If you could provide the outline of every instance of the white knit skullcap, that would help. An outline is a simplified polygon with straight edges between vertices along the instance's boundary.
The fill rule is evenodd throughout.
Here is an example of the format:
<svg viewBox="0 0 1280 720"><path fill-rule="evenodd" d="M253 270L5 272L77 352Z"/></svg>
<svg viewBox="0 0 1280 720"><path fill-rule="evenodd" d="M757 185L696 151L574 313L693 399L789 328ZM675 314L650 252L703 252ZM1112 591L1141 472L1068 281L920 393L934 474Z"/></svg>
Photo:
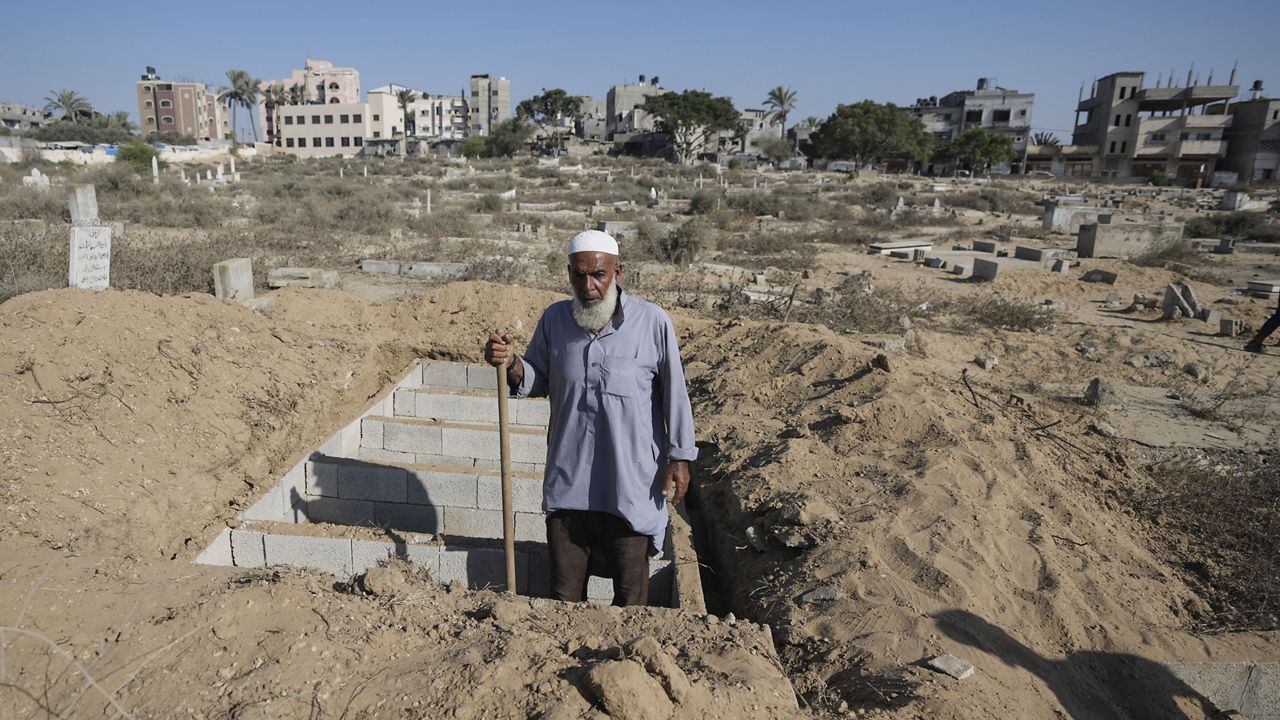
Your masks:
<svg viewBox="0 0 1280 720"><path fill-rule="evenodd" d="M568 244L567 255L571 255L581 252L597 252L617 256L619 255L618 243L613 237L601 231L595 230L588 230L574 236Z"/></svg>

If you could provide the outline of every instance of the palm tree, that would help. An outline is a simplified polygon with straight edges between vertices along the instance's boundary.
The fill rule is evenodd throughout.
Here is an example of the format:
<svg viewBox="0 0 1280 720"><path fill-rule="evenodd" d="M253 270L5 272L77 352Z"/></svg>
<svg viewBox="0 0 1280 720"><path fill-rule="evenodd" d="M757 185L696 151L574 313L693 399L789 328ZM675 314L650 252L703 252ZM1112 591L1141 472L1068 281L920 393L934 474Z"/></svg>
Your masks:
<svg viewBox="0 0 1280 720"><path fill-rule="evenodd" d="M268 135L266 139L269 144L279 145L281 132L279 125L278 108L289 103L290 99L290 93L284 89L283 84L277 83L266 88L263 92L264 104L268 122Z"/></svg>
<svg viewBox="0 0 1280 720"><path fill-rule="evenodd" d="M414 124L409 106L417 99L416 91L406 88L401 88L396 94L398 104L403 113L404 125L404 129L406 137L412 134L411 128Z"/></svg>
<svg viewBox="0 0 1280 720"><path fill-rule="evenodd" d="M1052 132L1037 132L1033 134L1033 144L1039 146L1057 147L1060 146L1060 141Z"/></svg>
<svg viewBox="0 0 1280 720"><path fill-rule="evenodd" d="M770 109L769 116L778 120L781 125L781 137L785 139L786 129L786 121L788 114L795 108L797 93L788 87L778 86L768 92L764 105Z"/></svg>
<svg viewBox="0 0 1280 720"><path fill-rule="evenodd" d="M243 86L241 93L241 102L246 111L252 113L257 108L259 91L263 81L251 77L248 73L244 73L242 80ZM251 128L255 143L258 141L257 122L255 121L251 123Z"/></svg>
<svg viewBox="0 0 1280 720"><path fill-rule="evenodd" d="M287 91L288 100L290 105L302 105L305 101L305 89L297 83L290 85Z"/></svg>
<svg viewBox="0 0 1280 720"><path fill-rule="evenodd" d="M232 113L233 140L238 138L237 115L237 107L242 107L251 113L257 104L258 91L261 81L255 79L244 70L234 69L227 71L227 78L230 85L219 88L218 100L227 103ZM257 129L257 122L252 122L251 127L255 142L258 138Z"/></svg>
<svg viewBox="0 0 1280 720"><path fill-rule="evenodd" d="M89 101L72 90L62 89L55 91L50 91L51 95L45 98L46 104L43 109L47 113L61 112L64 120L69 119L73 122L78 122L81 114L91 114L93 109Z"/></svg>

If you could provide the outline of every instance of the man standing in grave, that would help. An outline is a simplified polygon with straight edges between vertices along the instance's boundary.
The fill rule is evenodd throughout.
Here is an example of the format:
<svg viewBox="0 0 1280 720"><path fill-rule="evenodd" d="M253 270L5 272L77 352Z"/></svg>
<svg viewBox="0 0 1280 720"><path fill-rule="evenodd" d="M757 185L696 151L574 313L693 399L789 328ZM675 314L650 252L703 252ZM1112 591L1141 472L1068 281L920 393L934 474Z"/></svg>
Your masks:
<svg viewBox="0 0 1280 720"><path fill-rule="evenodd" d="M484 348L486 361L497 368L508 361L507 380L512 397L549 397L551 414L543 489L553 599L583 601L590 573L613 578L614 606L641 605L648 599L649 557L661 551L668 521L666 502L680 503L690 484L689 464L697 455L692 414L673 325L667 313L656 305L624 293L619 284L623 271L616 240L594 229L572 237L567 250L572 299L551 304L543 313L526 352L517 354L510 336L492 333Z"/></svg>

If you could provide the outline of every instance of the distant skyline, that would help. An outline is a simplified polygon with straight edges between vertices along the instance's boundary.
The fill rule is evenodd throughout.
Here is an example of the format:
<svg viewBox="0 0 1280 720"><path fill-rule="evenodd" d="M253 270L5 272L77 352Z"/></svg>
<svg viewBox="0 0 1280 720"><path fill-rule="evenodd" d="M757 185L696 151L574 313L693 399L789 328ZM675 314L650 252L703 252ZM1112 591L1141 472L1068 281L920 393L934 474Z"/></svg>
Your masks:
<svg viewBox="0 0 1280 720"><path fill-rule="evenodd" d="M552 86L603 100L609 86L657 75L668 90L701 89L731 97L738 108L761 107L768 90L778 85L790 86L799 96L788 125L809 116L828 117L838 104L869 99L909 106L917 98L974 88L980 76L1002 86L1036 94L1033 127L1069 142L1079 86L1111 72L1134 70L1148 72L1147 86L1171 72L1180 84L1192 63L1202 82L1225 83L1236 61L1242 98L1254 80L1263 80L1269 97L1280 97L1280 1L1240 0L1216 7L1188 0L1113 2L1090 0L1035 9L1002 0L975 5L927 0L910 3L819 2L807 0L779 3L650 0L642 4L491 1L481 9L460 3L401 6L366 14L361 6L319 0L302 5L235 1L200 7L146 1L115 4L74 0L58 4L56 17L44 6L27 2L7 9L0 37L0 101L43 107L46 95L63 88L76 90L102 112L126 110L137 123L134 83L150 64L166 79L191 79L219 87L229 69L240 68L265 81L285 77L309 57L359 69L362 92L391 82L443 95L467 91L470 74L488 73L510 79L513 105ZM248 128L248 113L240 113L240 127Z"/></svg>

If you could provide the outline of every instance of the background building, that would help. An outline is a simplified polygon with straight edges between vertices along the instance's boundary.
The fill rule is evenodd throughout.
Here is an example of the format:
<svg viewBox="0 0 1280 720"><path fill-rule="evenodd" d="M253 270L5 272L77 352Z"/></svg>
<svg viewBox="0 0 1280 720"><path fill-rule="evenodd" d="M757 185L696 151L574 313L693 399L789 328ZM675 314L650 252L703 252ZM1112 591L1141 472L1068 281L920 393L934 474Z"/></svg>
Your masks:
<svg viewBox="0 0 1280 720"><path fill-rule="evenodd" d="M325 157L352 157L362 151L369 133L370 117L367 103L329 103L323 104L281 106L277 110L282 152L304 158Z"/></svg>
<svg viewBox="0 0 1280 720"><path fill-rule="evenodd" d="M11 130L24 131L40 127L51 121L42 110L34 107L18 104L11 104L5 103L0 105L0 125Z"/></svg>
<svg viewBox="0 0 1280 720"><path fill-rule="evenodd" d="M922 98L905 110L924 122L925 130L944 142L953 140L966 130L976 127L1010 136L1020 159L1026 149L1030 138L1035 97L1033 93L1025 93L997 86L994 78L979 78L975 90L955 91L941 97ZM1019 169L1017 160L997 167L997 171L1006 172Z"/></svg>
<svg viewBox="0 0 1280 720"><path fill-rule="evenodd" d="M488 135L493 126L511 117L511 105L510 82L505 77L491 78L489 74L471 75L470 82L471 97L469 105L470 112L469 119L470 135Z"/></svg>
<svg viewBox="0 0 1280 720"><path fill-rule="evenodd" d="M1209 113L1214 114L1231 115L1231 124L1223 130L1227 146L1226 155L1217 163L1220 170L1236 173L1242 182L1280 181L1280 99L1268 99L1261 96L1263 90L1261 81L1255 81L1251 92L1252 98L1246 101L1209 107Z"/></svg>
<svg viewBox="0 0 1280 720"><path fill-rule="evenodd" d="M262 82L259 93L258 112L259 123L264 138L269 136L268 122L262 91L274 85L280 85L288 92L295 86L303 104L352 104L361 102L360 77L358 70L350 67L336 67L332 62L307 58L302 69L292 70L288 78Z"/></svg>
<svg viewBox="0 0 1280 720"><path fill-rule="evenodd" d="M146 71L136 83L136 89L141 133L144 137L157 132L174 132L201 140L215 140L225 138L230 131L226 118L225 109L214 92L203 83L193 82L173 82L161 80L154 67L147 66Z"/></svg>
<svg viewBox="0 0 1280 720"><path fill-rule="evenodd" d="M1071 152L1078 156L1089 156L1092 161L1091 175L1111 178L1150 177L1155 171L1186 180L1210 178L1219 160L1226 155L1225 133L1232 125L1230 114L1206 115L1206 109L1214 103L1227 104L1238 92L1234 69L1228 85L1200 84L1189 71L1186 87L1175 87L1171 76L1166 87L1144 88L1144 72L1116 72L1095 81L1091 96L1078 102Z"/></svg>
<svg viewBox="0 0 1280 720"><path fill-rule="evenodd" d="M646 75L639 75L639 83L616 85L610 88L606 96L606 118L605 139L612 141L625 141L631 134L652 132L657 128L654 116L639 108L649 97L669 92L660 86L660 79L656 76L646 85ZM615 134L623 137L615 138Z"/></svg>
<svg viewBox="0 0 1280 720"><path fill-rule="evenodd" d="M466 99L462 96L432 95L414 89L415 100L407 107L412 119L411 134L415 138L432 143L459 141L466 137L469 109ZM391 138L397 133L405 132L404 112L400 107L397 95L401 90L412 89L395 84L388 84L368 91L368 102L371 119L370 125L371 137L380 139Z"/></svg>

